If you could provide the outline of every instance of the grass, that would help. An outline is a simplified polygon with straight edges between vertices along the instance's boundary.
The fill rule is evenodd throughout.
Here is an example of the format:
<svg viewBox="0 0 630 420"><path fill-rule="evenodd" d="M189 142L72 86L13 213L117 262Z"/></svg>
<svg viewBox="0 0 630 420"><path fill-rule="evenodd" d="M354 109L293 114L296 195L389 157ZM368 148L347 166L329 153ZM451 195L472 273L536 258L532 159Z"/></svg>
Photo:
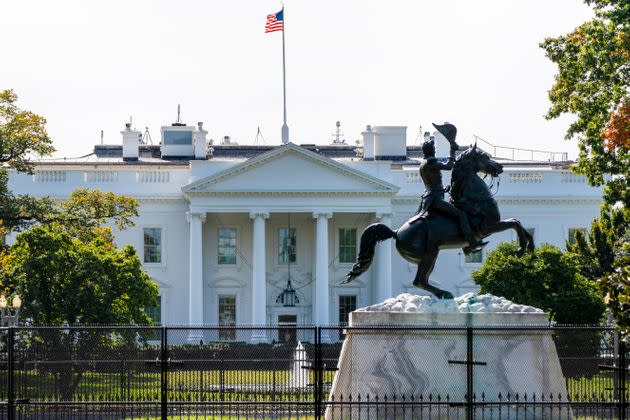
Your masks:
<svg viewBox="0 0 630 420"><path fill-rule="evenodd" d="M291 384L291 371L285 370L200 371L196 370L169 371L167 385L169 401L214 401L218 400L235 401L243 399L261 401L312 401L314 397L312 388L313 378L312 372L301 378L301 383ZM124 371L112 373L88 371L83 373L82 378L74 394L73 400L80 401L160 401L160 372L146 372ZM54 401L59 399L57 374L48 372L33 370L15 370L15 385L18 398L27 398L37 401ZM335 372L324 372L324 382L332 382ZM6 372L0 374L0 383L6 383Z"/></svg>

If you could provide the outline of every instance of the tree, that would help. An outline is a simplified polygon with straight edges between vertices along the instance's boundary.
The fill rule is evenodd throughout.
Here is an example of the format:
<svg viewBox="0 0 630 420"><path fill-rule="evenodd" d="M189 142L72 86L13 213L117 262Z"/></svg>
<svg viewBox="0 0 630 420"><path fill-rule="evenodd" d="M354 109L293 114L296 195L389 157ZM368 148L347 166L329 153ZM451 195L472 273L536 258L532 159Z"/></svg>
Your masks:
<svg viewBox="0 0 630 420"><path fill-rule="evenodd" d="M117 248L113 242L111 232L106 228L94 228L89 236L82 232L77 237L58 222L46 226L40 225L18 235L16 241L10 248L10 257L3 267L3 273L9 290L20 295L24 302L21 317L27 324L40 325L115 325L152 324L143 308L157 304L158 287L142 268L140 260L132 246ZM62 400L71 399L89 365L84 363L67 364L67 360L90 360L99 359L103 353L119 352L121 359L133 353L140 337L130 330L74 329L31 329L20 331L16 342L25 354L32 351L40 358L50 362L41 367L54 375Z"/></svg>
<svg viewBox="0 0 630 420"><path fill-rule="evenodd" d="M514 243L502 243L494 250L490 252L481 268L472 274L474 282L480 286L480 292L501 296L520 304L525 304L540 308L549 314L552 319L561 324L595 324L601 321L605 308L604 302L595 284L577 272L576 268L560 249L545 243L538 249L519 258L515 256L518 246Z"/></svg>
<svg viewBox="0 0 630 420"><path fill-rule="evenodd" d="M630 208L630 140L630 7L627 0L584 0L595 8L595 18L581 25L569 34L553 38L547 38L541 45L549 59L558 65L558 72L549 94L552 105L545 118L552 119L566 113L575 114L576 120L569 126L566 136L567 140L577 136L580 153L578 162L574 169L578 172L585 174L592 185L606 185L604 195L607 202L613 204L620 201ZM613 176L607 179L607 173Z"/></svg>
<svg viewBox="0 0 630 420"><path fill-rule="evenodd" d="M7 164L16 170L31 173L33 168L30 156L42 156L50 154L55 150L45 128L46 121L43 117L28 111L22 110L16 106L17 96L12 90L0 91L0 164Z"/></svg>
<svg viewBox="0 0 630 420"><path fill-rule="evenodd" d="M18 231L30 226L34 220L42 220L45 215L50 213L53 202L47 198L39 199L26 195L13 195L7 188L8 179L7 166L17 171L22 172L32 173L34 166L30 158L50 154L55 150L45 128L46 121L43 117L16 107L17 95L11 90L0 91L0 220L7 232Z"/></svg>
<svg viewBox="0 0 630 420"><path fill-rule="evenodd" d="M616 251L614 263L614 268L611 273L601 279L601 287L606 293L606 301L607 305L614 317L622 333L626 338L630 338L630 231L627 231L624 237L619 241L619 245Z"/></svg>
<svg viewBox="0 0 630 420"><path fill-rule="evenodd" d="M595 281L612 273L615 268L615 254L619 247L621 238L630 230L630 209L622 208L611 209L603 208L600 214L600 218L594 220L587 235L577 230L574 243L566 242L566 256L570 258L580 274L590 280Z"/></svg>
<svg viewBox="0 0 630 420"><path fill-rule="evenodd" d="M120 249L114 246L108 233L94 233L91 239L84 241L72 235L60 225L55 224L48 226L37 226L18 235L16 241L10 248L11 259L6 265L4 274L9 287L23 298L24 305L21 315L28 323L36 325L92 325L147 324L151 321L142 308L157 303L157 286L142 268L141 263L133 247L129 245Z"/></svg>

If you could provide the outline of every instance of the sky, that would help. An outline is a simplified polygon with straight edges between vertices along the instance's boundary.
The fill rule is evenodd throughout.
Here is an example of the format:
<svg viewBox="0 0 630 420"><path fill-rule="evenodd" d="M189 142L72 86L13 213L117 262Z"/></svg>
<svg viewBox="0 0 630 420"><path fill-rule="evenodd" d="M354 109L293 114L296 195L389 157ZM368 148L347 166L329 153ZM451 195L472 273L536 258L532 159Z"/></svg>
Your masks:
<svg viewBox="0 0 630 420"><path fill-rule="evenodd" d="M415 144L420 130L428 131L432 122L448 121L458 126L458 144L470 144L476 135L496 145L568 152L571 159L577 156L576 142L563 140L570 116L547 122L543 117L549 106L547 94L557 70L538 45L547 37L564 34L592 17L592 11L579 0L382 0L285 0L285 20L288 124L292 143L329 144L338 119L347 142L353 144L367 125L407 125L407 144ZM13 89L19 97L19 106L47 117L47 128L57 150L55 156L75 157L90 153L104 131L104 144L122 144L121 130L131 117L137 130L148 128L155 143L159 141L160 127L175 121L180 103L182 120L191 125L201 120L215 142L227 135L240 144L254 144L259 126L263 137L257 144L280 144L282 117L282 33L264 34L265 16L281 9L280 1L258 0L204 1L196 0L123 0L93 1L5 0L0 4L2 51L0 63L0 89Z"/></svg>

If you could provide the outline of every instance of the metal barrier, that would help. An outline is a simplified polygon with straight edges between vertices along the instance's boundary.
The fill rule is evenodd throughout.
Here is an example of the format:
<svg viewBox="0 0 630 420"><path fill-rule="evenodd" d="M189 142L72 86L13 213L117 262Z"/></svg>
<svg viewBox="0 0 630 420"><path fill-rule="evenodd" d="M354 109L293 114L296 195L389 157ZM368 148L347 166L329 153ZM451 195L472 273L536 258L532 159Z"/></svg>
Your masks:
<svg viewBox="0 0 630 420"><path fill-rule="evenodd" d="M409 392L393 395L331 395L331 384L335 374L344 336L351 328L341 326L307 327L268 326L196 327L104 327L12 327L0 329L0 417L9 419L52 418L58 419L185 418L224 416L228 418L320 419L451 418L560 418L575 417L624 419L628 417L627 350L618 333L606 327L525 327L520 330L552 333L566 385L567 395L529 395L508 389L496 395L486 394L475 378L484 374L484 353L499 351L504 344L499 333L495 341L475 341L483 328L449 327L443 331L464 330L461 353L448 361L461 366L461 392L446 388L429 393ZM441 331L439 327L407 327L383 326L368 329L392 331L398 329L420 335L428 329ZM515 328L497 327L493 331L502 332ZM430 366L428 372L440 370L441 366Z"/></svg>

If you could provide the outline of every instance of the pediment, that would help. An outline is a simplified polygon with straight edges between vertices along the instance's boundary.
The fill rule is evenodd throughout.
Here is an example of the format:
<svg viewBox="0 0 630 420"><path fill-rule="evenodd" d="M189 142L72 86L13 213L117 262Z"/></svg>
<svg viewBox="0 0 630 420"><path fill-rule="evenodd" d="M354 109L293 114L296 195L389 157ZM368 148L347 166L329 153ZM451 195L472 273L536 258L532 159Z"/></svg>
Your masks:
<svg viewBox="0 0 630 420"><path fill-rule="evenodd" d="M257 157L183 187L183 192L189 194L266 192L273 193L376 193L395 194L399 188L394 185L293 144L289 143Z"/></svg>

